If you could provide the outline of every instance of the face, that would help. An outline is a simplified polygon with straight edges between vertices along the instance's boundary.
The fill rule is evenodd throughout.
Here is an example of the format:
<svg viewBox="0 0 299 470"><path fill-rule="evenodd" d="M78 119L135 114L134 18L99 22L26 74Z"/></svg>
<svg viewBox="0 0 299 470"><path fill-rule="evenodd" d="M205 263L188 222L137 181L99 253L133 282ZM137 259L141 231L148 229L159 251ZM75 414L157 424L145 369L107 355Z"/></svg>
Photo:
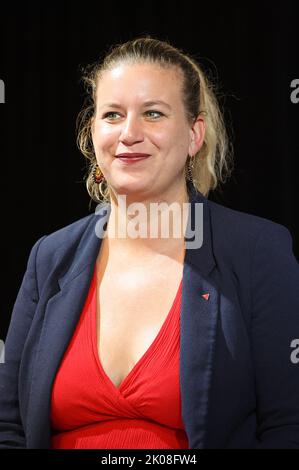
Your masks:
<svg viewBox="0 0 299 470"><path fill-rule="evenodd" d="M161 199L167 199L167 194L174 194L185 185L184 168L188 154L193 155L201 148L204 135L204 123L201 117L193 125L188 123L182 97L182 79L180 73L174 68L165 69L155 64L141 63L139 64L121 64L103 74L98 83L97 93L96 112L92 127L92 136L97 162L109 185L116 194L135 195L138 199L155 196ZM116 156L124 153L148 154L148 158L126 161Z"/></svg>

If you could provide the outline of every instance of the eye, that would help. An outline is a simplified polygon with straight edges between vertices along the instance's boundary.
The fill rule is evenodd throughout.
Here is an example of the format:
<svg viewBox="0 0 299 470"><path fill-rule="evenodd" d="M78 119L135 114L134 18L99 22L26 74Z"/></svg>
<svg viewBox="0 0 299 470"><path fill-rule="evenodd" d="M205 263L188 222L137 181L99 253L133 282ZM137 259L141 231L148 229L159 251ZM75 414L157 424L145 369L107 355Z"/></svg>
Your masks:
<svg viewBox="0 0 299 470"><path fill-rule="evenodd" d="M152 116L148 116L154 119L156 119L164 115L162 114L164 113L162 113L158 111L153 110L149 110L148 112L147 110L145 114L150 115Z"/></svg>
<svg viewBox="0 0 299 470"><path fill-rule="evenodd" d="M106 112L103 116L104 119L108 118L110 120L115 120L115 116L116 118L119 114L120 113L109 111L111 112Z"/></svg>

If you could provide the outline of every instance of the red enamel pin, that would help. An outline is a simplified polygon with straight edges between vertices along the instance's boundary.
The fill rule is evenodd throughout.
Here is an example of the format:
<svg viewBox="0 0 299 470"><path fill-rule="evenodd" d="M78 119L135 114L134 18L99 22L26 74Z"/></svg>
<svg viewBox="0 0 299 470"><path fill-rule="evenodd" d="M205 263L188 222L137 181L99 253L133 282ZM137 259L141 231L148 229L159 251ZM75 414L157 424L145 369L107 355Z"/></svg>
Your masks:
<svg viewBox="0 0 299 470"><path fill-rule="evenodd" d="M205 300L209 300L209 298L210 294L208 293L200 295L203 297L201 298L204 298Z"/></svg>

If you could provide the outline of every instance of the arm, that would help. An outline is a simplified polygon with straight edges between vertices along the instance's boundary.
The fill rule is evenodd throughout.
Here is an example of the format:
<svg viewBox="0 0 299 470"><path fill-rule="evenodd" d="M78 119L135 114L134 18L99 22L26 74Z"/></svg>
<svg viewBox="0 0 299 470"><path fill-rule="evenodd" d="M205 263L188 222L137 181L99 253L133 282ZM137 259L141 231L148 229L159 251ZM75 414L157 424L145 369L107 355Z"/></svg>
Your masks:
<svg viewBox="0 0 299 470"><path fill-rule="evenodd" d="M9 327L5 343L5 363L0 365L0 448L26 448L26 438L21 419L19 407L19 391L18 387L19 367L22 355L23 348L28 334L38 300L38 293L36 279L36 258L39 245L44 236L35 243L30 254L26 271L19 291L15 302Z"/></svg>
<svg viewBox="0 0 299 470"><path fill-rule="evenodd" d="M292 251L292 238L288 229L280 225L270 225L263 228L256 242L252 263L251 297L252 301L252 345L256 379L258 439L257 448L282 448L286 449L299 448L299 364L291 360L292 349L291 344L292 340L299 338L299 265Z"/></svg>

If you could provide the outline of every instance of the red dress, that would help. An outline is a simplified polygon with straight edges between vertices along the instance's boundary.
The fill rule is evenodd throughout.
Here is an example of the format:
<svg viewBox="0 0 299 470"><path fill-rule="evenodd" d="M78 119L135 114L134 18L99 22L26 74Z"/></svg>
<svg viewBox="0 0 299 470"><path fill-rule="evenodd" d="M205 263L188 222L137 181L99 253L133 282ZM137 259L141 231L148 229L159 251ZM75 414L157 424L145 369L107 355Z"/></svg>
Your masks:
<svg viewBox="0 0 299 470"><path fill-rule="evenodd" d="M155 448L188 449L188 441L181 415L181 402L179 376L180 318L182 280L170 310L158 334L148 349L125 378L119 387L115 386L104 370L99 359L97 347L96 318L96 271L94 271L90 289L82 312L74 333L58 369L52 389L51 404L51 419L52 431L51 448L120 449Z"/></svg>

